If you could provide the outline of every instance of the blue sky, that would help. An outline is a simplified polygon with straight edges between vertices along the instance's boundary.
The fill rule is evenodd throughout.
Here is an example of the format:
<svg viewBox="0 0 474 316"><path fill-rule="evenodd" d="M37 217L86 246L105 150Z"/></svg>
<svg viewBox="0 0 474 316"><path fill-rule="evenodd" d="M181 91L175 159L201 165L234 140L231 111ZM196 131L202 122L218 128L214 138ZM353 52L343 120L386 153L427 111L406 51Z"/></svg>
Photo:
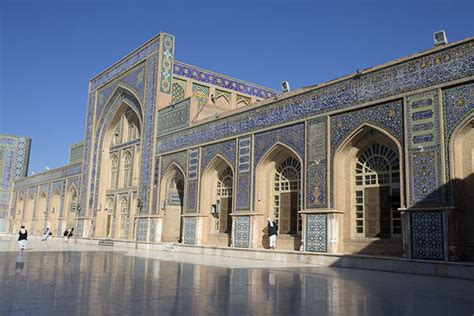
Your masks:
<svg viewBox="0 0 474 316"><path fill-rule="evenodd" d="M299 1L295 0L249 1L163 1L87 0L41 1L3 0L0 4L0 132L31 137L33 141L30 164L30 173L61 166L67 162L68 145L83 139L84 133L88 80L161 31L176 35L176 59L234 77L277 89L281 81L288 80L293 89L330 80L349 73L433 47L432 32L445 28L450 42L474 35L474 1L357 1Z"/></svg>

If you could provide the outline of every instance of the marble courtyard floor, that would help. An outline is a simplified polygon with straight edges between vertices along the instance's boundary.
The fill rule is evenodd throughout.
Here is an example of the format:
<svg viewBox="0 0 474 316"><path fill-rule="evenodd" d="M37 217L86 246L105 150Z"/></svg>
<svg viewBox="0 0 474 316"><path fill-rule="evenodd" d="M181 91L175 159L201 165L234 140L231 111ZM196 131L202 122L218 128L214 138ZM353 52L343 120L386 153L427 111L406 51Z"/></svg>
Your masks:
<svg viewBox="0 0 474 316"><path fill-rule="evenodd" d="M17 242L0 240L0 315L247 315L474 315L474 281L351 269L319 267L297 264L185 254L84 245L50 240L46 242L31 240L24 252L17 251Z"/></svg>

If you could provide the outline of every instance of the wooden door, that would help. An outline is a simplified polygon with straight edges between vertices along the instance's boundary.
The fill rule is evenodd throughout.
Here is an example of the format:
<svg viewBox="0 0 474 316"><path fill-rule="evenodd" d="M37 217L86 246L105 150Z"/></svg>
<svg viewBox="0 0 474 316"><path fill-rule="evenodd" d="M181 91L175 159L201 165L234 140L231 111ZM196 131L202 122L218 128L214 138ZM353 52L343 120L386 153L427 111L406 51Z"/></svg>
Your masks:
<svg viewBox="0 0 474 316"><path fill-rule="evenodd" d="M366 237L371 237L390 238L391 232L391 218L390 213L391 209L390 200L390 187L375 187L373 188L366 188L364 191L364 202L365 234Z"/></svg>
<svg viewBox="0 0 474 316"><path fill-rule="evenodd" d="M298 192L291 192L289 193L280 193L280 201L279 224L280 222L279 229L281 234L292 234L297 233L298 217Z"/></svg>
<svg viewBox="0 0 474 316"><path fill-rule="evenodd" d="M110 237L111 231L111 217L112 217L109 213L107 216L107 227L106 225L107 229L106 236L109 237Z"/></svg>
<svg viewBox="0 0 474 316"><path fill-rule="evenodd" d="M226 198L221 198L220 203L220 207L219 218L220 222L219 227L219 232L224 233L231 233L232 225L231 217L229 214L231 213L232 209L232 198L228 197Z"/></svg>

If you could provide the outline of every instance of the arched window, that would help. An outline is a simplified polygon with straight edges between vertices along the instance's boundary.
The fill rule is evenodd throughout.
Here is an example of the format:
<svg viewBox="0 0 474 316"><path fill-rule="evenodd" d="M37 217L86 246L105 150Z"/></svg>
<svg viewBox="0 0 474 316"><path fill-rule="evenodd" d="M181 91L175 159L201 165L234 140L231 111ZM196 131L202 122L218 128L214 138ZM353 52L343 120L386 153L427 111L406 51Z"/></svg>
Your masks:
<svg viewBox="0 0 474 316"><path fill-rule="evenodd" d="M290 156L279 164L276 168L274 178L274 218L278 225L280 233L285 234L299 234L302 229L302 219L298 212L300 211L301 207L300 203L301 195L301 166L298 160Z"/></svg>
<svg viewBox="0 0 474 316"><path fill-rule="evenodd" d="M355 168L355 228L356 234L364 235L366 237L376 237L389 238L391 234L397 235L401 234L401 222L400 213L398 209L400 205L400 168L398 155L390 148L377 143L370 146L358 156Z"/></svg>
<svg viewBox="0 0 474 316"><path fill-rule="evenodd" d="M124 159L124 187L129 187L131 186L132 174L132 156L130 152L128 151L126 151Z"/></svg>
<svg viewBox="0 0 474 316"><path fill-rule="evenodd" d="M183 206L184 185L184 181L183 176L181 172L176 172L169 182L168 199L168 203L171 205L178 205Z"/></svg>
<svg viewBox="0 0 474 316"><path fill-rule="evenodd" d="M114 207L115 209L114 204L115 204L114 201L113 197L108 197L107 199L106 206L106 210L108 214L113 214L114 212Z"/></svg>
<svg viewBox="0 0 474 316"><path fill-rule="evenodd" d="M219 175L217 185L217 195L220 197L232 197L233 181L233 176L232 171L230 167L228 167L222 171Z"/></svg>
<svg viewBox="0 0 474 316"><path fill-rule="evenodd" d="M120 209L122 215L127 215L128 213L128 202L127 198L123 197L121 200Z"/></svg>
<svg viewBox="0 0 474 316"><path fill-rule="evenodd" d="M233 173L231 168L227 167L218 174L217 187L217 199L219 214L219 221L216 221L216 228L222 233L230 233L232 228L231 226L232 224L231 219L229 214L232 212L232 205L233 183Z"/></svg>
<svg viewBox="0 0 474 316"><path fill-rule="evenodd" d="M117 184L118 172L118 159L116 155L115 154L112 156L111 167L111 180L110 187L112 188L116 188Z"/></svg>
<svg viewBox="0 0 474 316"><path fill-rule="evenodd" d="M69 212L76 212L77 210L77 194L75 190L73 190L71 196L69 203Z"/></svg>

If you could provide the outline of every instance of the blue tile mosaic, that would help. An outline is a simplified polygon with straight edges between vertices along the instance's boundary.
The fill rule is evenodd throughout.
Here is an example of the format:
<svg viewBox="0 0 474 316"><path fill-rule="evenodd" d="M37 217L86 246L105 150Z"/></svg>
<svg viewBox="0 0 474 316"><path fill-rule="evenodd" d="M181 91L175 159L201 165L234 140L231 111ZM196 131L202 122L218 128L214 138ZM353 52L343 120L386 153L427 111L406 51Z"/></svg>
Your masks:
<svg viewBox="0 0 474 316"><path fill-rule="evenodd" d="M306 214L306 230L305 235L306 239L305 244L305 250L312 252L327 252L327 237L328 225L327 214Z"/></svg>
<svg viewBox="0 0 474 316"><path fill-rule="evenodd" d="M158 111L157 126L157 135L159 135L175 131L184 128L188 127L189 123L189 116L191 103L191 99L188 98L177 103L162 109Z"/></svg>
<svg viewBox="0 0 474 316"><path fill-rule="evenodd" d="M189 160L188 165L188 180L197 180L199 168L198 169L199 163L199 150L197 149L191 149L193 150L189 150L188 159Z"/></svg>
<svg viewBox="0 0 474 316"><path fill-rule="evenodd" d="M192 218L188 217L183 219L184 223L184 234L183 243L189 245L195 245L196 243L196 238L197 220L196 218Z"/></svg>
<svg viewBox="0 0 474 316"><path fill-rule="evenodd" d="M250 246L250 217L248 216L238 216L234 217L234 247L243 248L249 248Z"/></svg>
<svg viewBox="0 0 474 316"><path fill-rule="evenodd" d="M473 43L434 53L396 65L322 87L294 97L276 102L225 118L179 132L159 139L157 149L158 153L189 147L227 137L250 132L300 119L387 97L469 76L474 74L474 65L471 55Z"/></svg>
<svg viewBox="0 0 474 316"><path fill-rule="evenodd" d="M228 77L206 70L177 61L175 61L173 71L174 75L177 75L190 78L201 82L215 85L239 92L258 97L259 98L267 98L275 96L278 92L278 91L273 90Z"/></svg>
<svg viewBox="0 0 474 316"><path fill-rule="evenodd" d="M306 188L306 208L327 208L328 204L327 193L327 143L327 117L324 117L313 120L307 122L307 143Z"/></svg>
<svg viewBox="0 0 474 316"><path fill-rule="evenodd" d="M228 163L230 163L233 170L235 169L236 151L236 143L234 139L229 141L225 142L202 147L201 152L201 174L212 160L217 156L215 155L220 155L226 159Z"/></svg>
<svg viewBox="0 0 474 316"><path fill-rule="evenodd" d="M438 94L437 90L432 90L407 97L407 111L408 165L409 174L408 181L408 185L410 186L409 205L419 204L428 205L436 205L443 203L443 195L440 188L442 182L441 175L441 158L439 152L440 148L439 107ZM423 116L423 129L419 129L419 113L431 113Z"/></svg>
<svg viewBox="0 0 474 316"><path fill-rule="evenodd" d="M187 151L181 151L183 152L179 152L168 155L165 155L161 157L161 178L163 178L164 174L174 162L185 174L187 170L187 161L188 157L187 155Z"/></svg>
<svg viewBox="0 0 474 316"><path fill-rule="evenodd" d="M235 193L236 195L236 209L241 211L244 210L250 210L250 197L251 187L250 189L251 183L250 174L248 173L244 173L246 174L239 174L237 177L237 189Z"/></svg>
<svg viewBox="0 0 474 316"><path fill-rule="evenodd" d="M444 260L443 222L443 216L441 212L421 212L417 211L410 213L410 220L411 252L411 257L415 259Z"/></svg>
<svg viewBox="0 0 474 316"><path fill-rule="evenodd" d="M197 181L188 181L188 185L186 199L186 205L187 205L186 209L186 213L195 213L197 210L197 195L198 185Z"/></svg>
<svg viewBox="0 0 474 316"><path fill-rule="evenodd" d="M174 55L174 36L164 33L162 36L161 55L161 59L160 90L162 93L171 94L171 89L172 75Z"/></svg>
<svg viewBox="0 0 474 316"><path fill-rule="evenodd" d="M90 91L96 90L99 87L105 83L119 76L128 70L148 57L159 49L161 36L159 35L154 38L144 46L134 53L94 78L90 82Z"/></svg>
<svg viewBox="0 0 474 316"><path fill-rule="evenodd" d="M451 161L449 161L449 148L453 133L463 120L473 115L474 115L474 83L464 85L444 90L442 95L443 99L444 124L445 152L445 169L446 179L451 179L450 171L451 169ZM450 203L452 203L452 192L450 187L447 187L448 192L445 192Z"/></svg>

